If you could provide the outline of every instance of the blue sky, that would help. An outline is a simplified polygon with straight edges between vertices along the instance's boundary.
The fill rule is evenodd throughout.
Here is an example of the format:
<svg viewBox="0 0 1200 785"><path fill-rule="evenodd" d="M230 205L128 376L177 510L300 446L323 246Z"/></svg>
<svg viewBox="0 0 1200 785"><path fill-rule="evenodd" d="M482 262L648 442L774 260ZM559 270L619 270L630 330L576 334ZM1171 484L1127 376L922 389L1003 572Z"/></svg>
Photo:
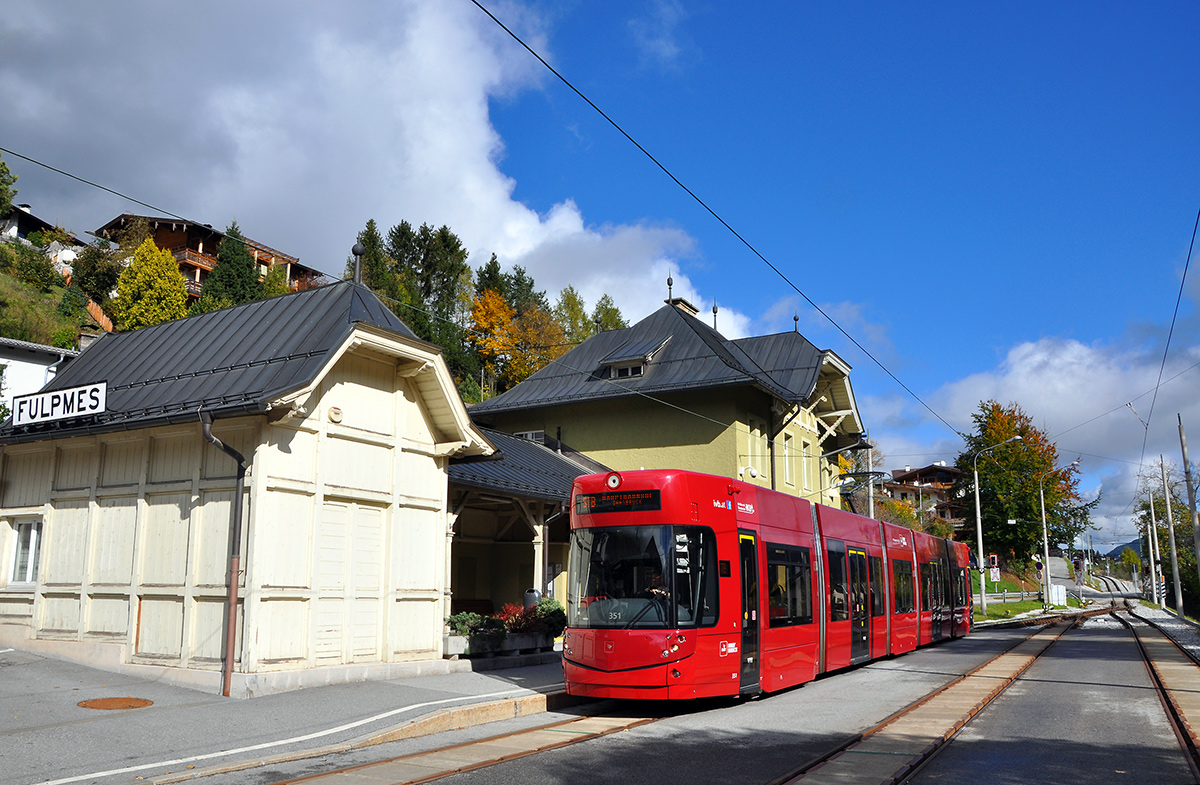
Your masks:
<svg viewBox="0 0 1200 785"><path fill-rule="evenodd" d="M1059 440L1064 463L1082 453L1085 493L1105 492L1101 523L1112 540L1132 531L1126 516L1145 430L1123 404L1130 400L1146 420L1155 383L1200 200L1197 145L1200 7L1190 3L1126 4L507 2L488 5L953 426L963 430L981 398L1017 402ZM236 218L248 235L336 274L364 220L446 223L460 233L478 264L495 251L504 264L523 263L552 297L570 282L591 302L606 291L636 320L666 297L665 274L708 315L716 298L721 331L740 336L791 329L794 313L809 340L849 360L862 414L892 467L954 458L962 444L629 143L466 0L241 5L222 1L191 8L128 0L94 8L59 2L15 2L0 24L0 144L190 218L222 226ZM82 233L138 207L5 155L35 213ZM1200 402L1189 391L1200 372L1195 368L1161 389L1149 427L1147 455L1178 456L1175 413L1200 437ZM1167 361L1168 378L1200 361L1192 275ZM1122 411L1076 426L1117 406Z"/></svg>

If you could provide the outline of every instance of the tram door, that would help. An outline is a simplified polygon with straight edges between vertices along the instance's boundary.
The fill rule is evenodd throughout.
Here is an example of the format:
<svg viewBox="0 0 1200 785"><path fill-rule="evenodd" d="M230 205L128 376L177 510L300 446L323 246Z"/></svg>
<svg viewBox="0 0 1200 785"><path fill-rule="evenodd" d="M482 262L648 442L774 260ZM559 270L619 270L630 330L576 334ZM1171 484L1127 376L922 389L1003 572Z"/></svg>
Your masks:
<svg viewBox="0 0 1200 785"><path fill-rule="evenodd" d="M848 576L850 603L851 662L855 663L869 658L870 653L869 642L869 629L870 613L868 563L865 551L854 548L848 548Z"/></svg>
<svg viewBox="0 0 1200 785"><path fill-rule="evenodd" d="M759 620L757 615L759 608L759 575L757 567L757 557L756 538L753 533L739 530L739 543L741 574L742 613L741 669L740 692L757 692L759 688Z"/></svg>

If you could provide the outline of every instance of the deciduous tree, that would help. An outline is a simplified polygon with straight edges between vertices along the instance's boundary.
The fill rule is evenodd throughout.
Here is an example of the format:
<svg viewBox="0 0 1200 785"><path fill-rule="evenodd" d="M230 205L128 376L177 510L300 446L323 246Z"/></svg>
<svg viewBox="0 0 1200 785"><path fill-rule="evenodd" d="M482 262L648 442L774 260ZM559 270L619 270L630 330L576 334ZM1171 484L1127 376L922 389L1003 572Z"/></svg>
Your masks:
<svg viewBox="0 0 1200 785"><path fill-rule="evenodd" d="M183 278L171 253L157 248L151 239L147 239L135 251L128 265L120 275L117 286L117 298L112 302L117 324L121 330L133 330L183 317L186 313L186 291Z"/></svg>
<svg viewBox="0 0 1200 785"><path fill-rule="evenodd" d="M587 339L594 331L591 321L588 316L583 299L573 286L568 285L560 293L554 308L554 316L561 328L567 342L577 344Z"/></svg>
<svg viewBox="0 0 1200 785"><path fill-rule="evenodd" d="M600 331L604 331L628 328L628 323L622 316L614 301L608 294L604 294L597 302L592 314L592 320Z"/></svg>
<svg viewBox="0 0 1200 785"><path fill-rule="evenodd" d="M985 548L1000 555L1006 564L1023 563L1031 556L1041 551L1042 536L1039 485L1043 486L1048 527L1059 534L1050 544L1063 541L1062 537L1083 512L1084 517L1098 501L1085 505L1077 493L1078 469L1070 468L1060 471L1057 447L1044 431L1034 426L1031 418L1014 402L1005 407L993 400L980 403L978 412L972 415L976 428L974 433L964 435L966 449L956 458L956 465L963 473L954 490L961 498L973 500L973 469L976 455L985 448L1002 445L977 457ZM968 531L975 531L975 512L973 504L968 504ZM1004 444L1009 438L1020 435L1021 441Z"/></svg>

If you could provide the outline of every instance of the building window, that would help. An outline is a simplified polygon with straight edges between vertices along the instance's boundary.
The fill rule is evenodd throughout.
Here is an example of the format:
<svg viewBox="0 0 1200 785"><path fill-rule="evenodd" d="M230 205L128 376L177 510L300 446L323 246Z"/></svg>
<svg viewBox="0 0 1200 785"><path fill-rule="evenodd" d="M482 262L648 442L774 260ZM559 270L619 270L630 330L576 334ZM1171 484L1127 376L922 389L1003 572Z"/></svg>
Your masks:
<svg viewBox="0 0 1200 785"><path fill-rule="evenodd" d="M616 378L639 377L643 375L644 365L637 365L633 366L626 366L614 368Z"/></svg>
<svg viewBox="0 0 1200 785"><path fill-rule="evenodd" d="M795 484L794 472L792 463L793 459L793 435L785 433L783 441L783 456L784 478L786 484L791 485Z"/></svg>
<svg viewBox="0 0 1200 785"><path fill-rule="evenodd" d="M13 523L14 536L10 558L10 566L7 583L35 583L37 579L37 569L39 560L41 520L24 520Z"/></svg>
<svg viewBox="0 0 1200 785"><path fill-rule="evenodd" d="M533 431L517 432L512 435L518 438L539 443L544 443L545 438L545 434L544 430Z"/></svg>
<svg viewBox="0 0 1200 785"><path fill-rule="evenodd" d="M811 478L809 462L809 458L811 450L811 445L807 442L802 442L801 453L801 474L804 490L811 490Z"/></svg>

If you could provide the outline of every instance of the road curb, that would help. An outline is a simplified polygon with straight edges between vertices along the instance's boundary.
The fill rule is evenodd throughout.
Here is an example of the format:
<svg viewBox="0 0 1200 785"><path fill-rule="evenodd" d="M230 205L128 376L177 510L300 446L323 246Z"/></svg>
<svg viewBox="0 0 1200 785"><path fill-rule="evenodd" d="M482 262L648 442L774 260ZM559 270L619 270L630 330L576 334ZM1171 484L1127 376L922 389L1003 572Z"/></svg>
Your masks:
<svg viewBox="0 0 1200 785"><path fill-rule="evenodd" d="M567 695L563 690L549 693L539 693L441 709L391 727L336 744L217 765L175 773L169 773L149 781L154 785L168 785L214 775L238 772L270 765L348 752L376 745L468 728L508 719L559 710L596 701L591 699Z"/></svg>

